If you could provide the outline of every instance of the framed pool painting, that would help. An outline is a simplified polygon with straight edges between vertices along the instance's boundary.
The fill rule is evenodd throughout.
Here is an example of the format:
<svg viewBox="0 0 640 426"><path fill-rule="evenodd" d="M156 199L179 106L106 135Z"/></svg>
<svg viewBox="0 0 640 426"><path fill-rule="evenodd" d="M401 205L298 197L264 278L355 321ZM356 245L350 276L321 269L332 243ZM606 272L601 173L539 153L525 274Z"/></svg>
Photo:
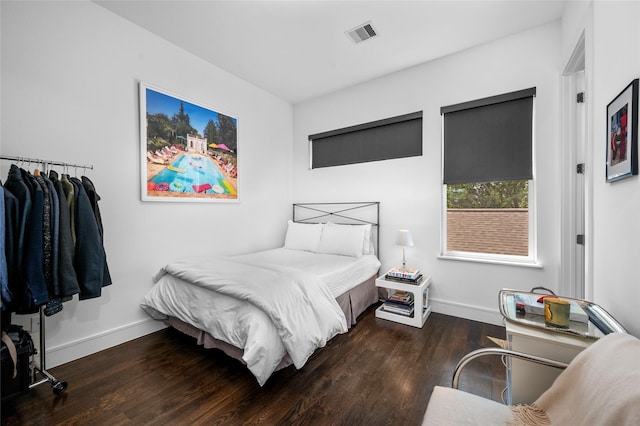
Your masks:
<svg viewBox="0 0 640 426"><path fill-rule="evenodd" d="M139 87L140 105L141 193L142 201L185 202L230 202L239 201L238 182L238 119L232 116L202 105L153 86L141 82Z"/></svg>
<svg viewBox="0 0 640 426"><path fill-rule="evenodd" d="M635 79L607 105L606 172L606 182L612 182L638 174L638 86L639 80Z"/></svg>

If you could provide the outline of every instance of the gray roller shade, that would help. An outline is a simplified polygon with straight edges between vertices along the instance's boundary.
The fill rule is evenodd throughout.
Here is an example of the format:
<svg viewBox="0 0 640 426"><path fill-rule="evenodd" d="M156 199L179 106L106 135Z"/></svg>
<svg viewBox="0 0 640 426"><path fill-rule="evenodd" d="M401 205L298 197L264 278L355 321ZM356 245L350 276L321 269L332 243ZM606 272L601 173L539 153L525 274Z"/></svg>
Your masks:
<svg viewBox="0 0 640 426"><path fill-rule="evenodd" d="M536 92L535 88L528 89L441 108L444 130L444 183L448 184L519 180L529 180L533 178L532 165L533 102Z"/></svg>
<svg viewBox="0 0 640 426"><path fill-rule="evenodd" d="M422 155L422 111L418 112L317 134L308 136L311 143L311 168L318 168L398 158Z"/></svg>

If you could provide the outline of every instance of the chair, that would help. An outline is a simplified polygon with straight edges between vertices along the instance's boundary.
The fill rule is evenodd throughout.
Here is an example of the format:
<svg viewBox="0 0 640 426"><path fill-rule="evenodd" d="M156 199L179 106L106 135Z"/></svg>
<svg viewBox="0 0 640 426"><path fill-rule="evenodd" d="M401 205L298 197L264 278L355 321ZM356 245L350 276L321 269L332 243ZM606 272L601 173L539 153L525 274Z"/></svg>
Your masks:
<svg viewBox="0 0 640 426"><path fill-rule="evenodd" d="M498 349L473 351L461 360L454 374L453 388L435 386L423 420L423 425L564 425L640 425L640 340L626 333L611 333L599 339L576 356L550 387L533 404L509 406L462 391L457 389L459 373L469 361L485 354L497 354L511 356L561 368L561 363L511 351Z"/></svg>

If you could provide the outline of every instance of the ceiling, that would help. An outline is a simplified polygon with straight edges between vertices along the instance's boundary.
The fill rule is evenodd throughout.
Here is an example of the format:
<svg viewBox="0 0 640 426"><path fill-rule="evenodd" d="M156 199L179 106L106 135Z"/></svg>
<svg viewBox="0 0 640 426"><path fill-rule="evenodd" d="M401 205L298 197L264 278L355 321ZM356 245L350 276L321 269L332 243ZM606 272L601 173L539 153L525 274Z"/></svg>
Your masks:
<svg viewBox="0 0 640 426"><path fill-rule="evenodd" d="M560 19L565 2L557 0L511 0L491 1L479 0L463 1L451 0L375 1L353 0L334 1L320 0L274 1L220 1L148 0L144 1L94 0L99 5L230 73L294 104L531 28ZM369 20L379 36L356 44L344 33Z"/></svg>

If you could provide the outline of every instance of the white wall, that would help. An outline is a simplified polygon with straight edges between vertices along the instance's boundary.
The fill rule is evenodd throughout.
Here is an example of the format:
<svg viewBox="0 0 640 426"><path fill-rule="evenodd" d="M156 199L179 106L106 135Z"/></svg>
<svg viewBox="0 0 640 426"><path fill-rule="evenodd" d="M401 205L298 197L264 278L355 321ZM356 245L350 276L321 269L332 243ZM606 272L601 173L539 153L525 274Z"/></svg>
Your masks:
<svg viewBox="0 0 640 426"><path fill-rule="evenodd" d="M435 311L495 323L502 322L497 310L498 293L501 288L529 289L539 284L557 291L558 284L560 251L559 231L560 165L559 125L560 26L557 22L377 79L336 93L294 105L294 142L293 196L295 201L381 200L381 258L384 269L399 264L402 250L393 244L397 229L409 228L413 234L415 247L407 250L407 264L421 269L433 278L431 296ZM441 177L441 126L440 107L527 88L537 86L536 109L536 146L538 210L538 251L542 268L534 268L474 263L439 259L440 241ZM423 111L423 156L312 170L308 168L308 135L417 111Z"/></svg>
<svg viewBox="0 0 640 426"><path fill-rule="evenodd" d="M640 337L640 264L639 260L640 246L640 178L635 176L613 183L605 183L606 106L634 79L640 76L640 2L613 1L595 1L593 5L593 67L592 71L593 113L591 150L594 161L593 170L593 214L594 300L616 317L630 333Z"/></svg>
<svg viewBox="0 0 640 426"><path fill-rule="evenodd" d="M94 182L102 198L100 205L105 232L105 246L114 285L104 289L102 298L66 303L62 312L47 319L48 367L54 366L147 333L159 327L139 307L139 301L152 284L151 277L164 264L175 258L197 253L230 254L282 245L286 221L290 217L292 145L292 109L291 105L201 60L93 3L92 2L1 2L2 46L2 99L1 154L93 165L95 169L86 173ZM239 129L239 203L144 203L140 201L138 98L137 85L140 80L158 86L189 99L237 117ZM10 163L1 161L0 176L5 179Z"/></svg>

